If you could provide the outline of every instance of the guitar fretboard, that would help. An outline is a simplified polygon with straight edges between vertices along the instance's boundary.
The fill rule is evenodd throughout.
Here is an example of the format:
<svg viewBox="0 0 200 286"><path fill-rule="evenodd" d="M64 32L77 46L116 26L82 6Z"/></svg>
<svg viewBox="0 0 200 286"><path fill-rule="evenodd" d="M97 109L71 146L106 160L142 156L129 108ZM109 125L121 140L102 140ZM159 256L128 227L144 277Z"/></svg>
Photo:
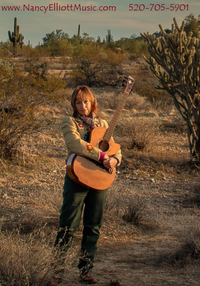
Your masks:
<svg viewBox="0 0 200 286"><path fill-rule="evenodd" d="M121 98L117 108L109 125L109 127L106 132L104 136L104 138L107 142L108 141L110 140L116 126L120 116L120 114L125 104L126 100L128 96L128 93L126 92L124 92Z"/></svg>

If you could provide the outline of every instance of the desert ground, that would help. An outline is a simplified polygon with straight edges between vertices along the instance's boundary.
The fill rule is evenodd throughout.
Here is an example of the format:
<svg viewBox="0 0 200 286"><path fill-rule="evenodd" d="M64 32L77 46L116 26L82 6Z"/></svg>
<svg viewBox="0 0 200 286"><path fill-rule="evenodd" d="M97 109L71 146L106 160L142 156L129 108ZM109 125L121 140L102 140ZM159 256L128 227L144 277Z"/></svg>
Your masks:
<svg viewBox="0 0 200 286"><path fill-rule="evenodd" d="M108 191L104 217L93 274L98 280L97 285L108 286L108 285L139 286L147 285L172 286L200 285L199 259L200 255L200 235L198 218L200 217L200 183L199 166L191 164L186 125L173 104L164 109L149 102L135 92L133 87L128 104L124 108L114 134L115 141L121 144L123 159L121 164L117 169L116 179ZM66 150L60 127L61 119L71 112L68 99L55 105L44 105L40 107L43 112L48 113L53 120L51 124L23 138L20 143L19 154L19 160L13 161L0 160L0 206L1 229L0 240L1 260L0 265L1 285L47 285L47 281L54 281L51 263L59 267L59 259L54 256L53 244L55 239L62 200L62 190L65 173L65 164ZM82 225L75 235L72 247L66 256L64 268L59 285L79 285L79 273L76 267L78 260L80 248ZM92 88L97 98L99 105L99 116L110 122L115 110L113 101L120 98L123 92L123 88ZM20 283L21 277L32 277L32 284ZM128 68L136 70L140 63L133 62ZM69 96L73 89L67 89L66 92ZM8 278L15 277L12 284Z"/></svg>

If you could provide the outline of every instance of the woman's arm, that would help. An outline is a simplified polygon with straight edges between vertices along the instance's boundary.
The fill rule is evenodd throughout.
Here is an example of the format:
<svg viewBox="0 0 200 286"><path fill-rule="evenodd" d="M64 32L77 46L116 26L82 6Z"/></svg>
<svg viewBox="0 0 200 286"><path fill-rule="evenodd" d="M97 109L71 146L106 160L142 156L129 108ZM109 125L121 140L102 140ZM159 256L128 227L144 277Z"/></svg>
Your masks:
<svg viewBox="0 0 200 286"><path fill-rule="evenodd" d="M81 155L88 158L92 159L96 161L99 161L101 153L100 149L81 139L80 133L78 132L77 127L72 117L65 117L62 121L61 125L61 129L67 148L74 153L78 155Z"/></svg>

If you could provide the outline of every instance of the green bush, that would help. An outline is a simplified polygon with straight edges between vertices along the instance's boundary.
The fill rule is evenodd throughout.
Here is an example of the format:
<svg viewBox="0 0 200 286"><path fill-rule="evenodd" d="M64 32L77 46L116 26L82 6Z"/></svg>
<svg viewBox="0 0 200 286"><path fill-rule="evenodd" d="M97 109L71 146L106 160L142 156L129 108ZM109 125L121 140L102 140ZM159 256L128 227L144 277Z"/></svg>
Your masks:
<svg viewBox="0 0 200 286"><path fill-rule="evenodd" d="M52 57L57 56L71 56L73 51L73 48L70 42L64 39L56 39L46 45L42 48L44 52L48 55Z"/></svg>
<svg viewBox="0 0 200 286"><path fill-rule="evenodd" d="M121 38L120 40L113 42L115 41L113 41L109 43L106 42L101 46L105 49L111 49L112 51L116 51L117 48L120 48L122 53L127 53L127 51L130 55L132 54L138 57L139 56L140 56L143 54L147 54L147 45L145 41L143 40L136 39L134 36L129 37L131 38Z"/></svg>

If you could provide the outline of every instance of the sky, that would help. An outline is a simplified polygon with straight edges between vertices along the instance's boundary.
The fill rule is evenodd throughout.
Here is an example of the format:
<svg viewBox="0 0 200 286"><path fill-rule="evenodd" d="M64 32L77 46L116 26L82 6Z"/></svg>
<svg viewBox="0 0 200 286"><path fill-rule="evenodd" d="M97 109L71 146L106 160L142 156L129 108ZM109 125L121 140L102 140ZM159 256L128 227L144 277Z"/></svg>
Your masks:
<svg viewBox="0 0 200 286"><path fill-rule="evenodd" d="M20 31L23 35L25 44L31 43L33 47L39 43L43 43L42 39L47 34L57 29L61 29L71 37L77 33L79 23L81 35L85 32L96 40L98 36L103 40L110 29L114 40L117 40L124 37L129 37L133 35L140 36L140 32L148 32L153 33L159 30L159 23L166 29L171 29L174 16L180 26L185 17L192 13L197 18L200 13L200 0L135 0L99 0L95 1L71 0L0 0L0 41L4 41L8 40L8 31L14 32L14 17L17 17L17 23L20 27ZM14 10L14 6L18 6L19 11L8 11L8 6ZM7 12L5 10L7 5ZM90 11L84 11L85 9Z"/></svg>

